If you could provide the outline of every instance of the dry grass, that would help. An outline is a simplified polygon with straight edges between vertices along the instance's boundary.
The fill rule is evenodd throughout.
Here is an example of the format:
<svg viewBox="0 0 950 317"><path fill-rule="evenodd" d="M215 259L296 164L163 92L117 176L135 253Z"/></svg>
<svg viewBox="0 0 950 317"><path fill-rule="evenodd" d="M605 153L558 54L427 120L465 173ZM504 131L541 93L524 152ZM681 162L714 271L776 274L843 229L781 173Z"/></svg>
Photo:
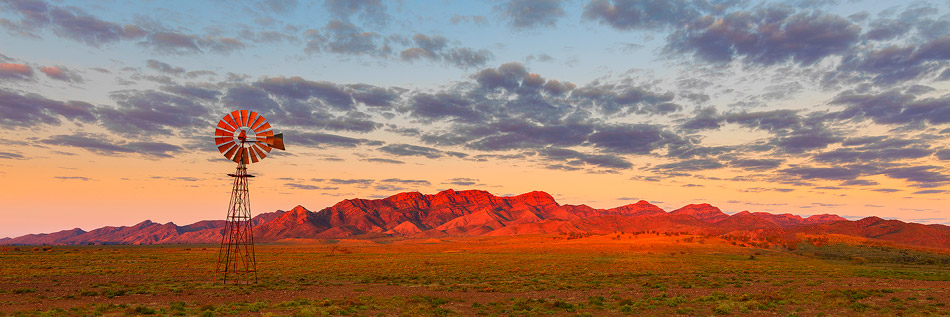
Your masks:
<svg viewBox="0 0 950 317"><path fill-rule="evenodd" d="M824 246L803 245L799 250L743 248L714 237L616 234L569 239L565 236L528 236L398 240L289 240L257 247L260 283L250 286L211 284L217 253L217 246L56 246L47 251L24 248L0 255L0 314L164 314L169 315L232 314L360 315L547 314L674 314L697 315L754 313L779 314L946 314L950 291L950 267L938 261L945 255L834 242ZM893 255L937 258L937 263L908 265L886 261ZM829 253L865 255L865 262L819 256Z"/></svg>

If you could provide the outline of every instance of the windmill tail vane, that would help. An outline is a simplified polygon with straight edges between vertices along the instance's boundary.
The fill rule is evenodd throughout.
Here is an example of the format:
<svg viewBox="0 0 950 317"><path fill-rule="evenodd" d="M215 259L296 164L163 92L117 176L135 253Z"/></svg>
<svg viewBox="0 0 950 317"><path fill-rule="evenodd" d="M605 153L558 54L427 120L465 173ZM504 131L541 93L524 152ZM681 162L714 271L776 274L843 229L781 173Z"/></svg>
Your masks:
<svg viewBox="0 0 950 317"><path fill-rule="evenodd" d="M230 281L234 283L250 284L257 282L257 272L253 234L253 219L251 215L247 178L255 177L247 172L247 164L256 163L267 156L273 149L284 150L283 133L274 133L271 126L264 117L253 111L245 110L236 110L224 116L218 123L214 133L215 144L221 153L228 159L238 163L235 173L227 175L234 178L232 191L225 228L220 245L218 261L213 282L217 282L219 278L226 284Z"/></svg>

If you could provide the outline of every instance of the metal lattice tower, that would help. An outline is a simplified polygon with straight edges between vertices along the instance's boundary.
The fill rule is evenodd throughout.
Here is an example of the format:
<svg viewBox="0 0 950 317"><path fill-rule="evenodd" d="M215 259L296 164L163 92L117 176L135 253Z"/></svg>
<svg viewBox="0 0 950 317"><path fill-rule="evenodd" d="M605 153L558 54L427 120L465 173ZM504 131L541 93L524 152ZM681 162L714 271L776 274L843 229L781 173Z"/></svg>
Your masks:
<svg viewBox="0 0 950 317"><path fill-rule="evenodd" d="M250 205L247 179L255 176L247 174L246 164L240 163L234 174L227 174L235 179L234 180L225 229L219 250L218 262L215 277L217 282L219 274L223 283L227 284L229 279L236 283L248 284L257 282L257 276L256 261L254 249L253 226Z"/></svg>
<svg viewBox="0 0 950 317"><path fill-rule="evenodd" d="M219 122L215 131L215 144L223 155L238 164L234 174L227 174L234 179L226 223L219 250L218 261L213 282L220 280L226 284L230 281L234 283L249 284L257 282L257 271L253 232L254 225L250 207L248 184L248 178L255 177L247 173L247 164L260 162L273 149L284 150L283 134L275 134L266 119L255 112L247 110L238 110L226 115Z"/></svg>

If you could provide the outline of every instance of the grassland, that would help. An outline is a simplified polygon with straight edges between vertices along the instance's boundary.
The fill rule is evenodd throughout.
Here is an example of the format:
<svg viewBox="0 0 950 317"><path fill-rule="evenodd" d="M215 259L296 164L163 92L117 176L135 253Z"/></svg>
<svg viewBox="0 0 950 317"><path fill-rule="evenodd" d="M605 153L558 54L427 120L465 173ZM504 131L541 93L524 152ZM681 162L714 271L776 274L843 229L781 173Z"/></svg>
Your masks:
<svg viewBox="0 0 950 317"><path fill-rule="evenodd" d="M570 239L564 236L535 236L459 238L416 240L338 240L288 241L257 246L258 283L250 286L211 284L218 248L208 245L110 246L53 246L47 249L26 247L0 254L0 315L291 315L306 316L331 314L352 315L619 315L630 314L667 315L756 314L805 315L873 314L878 315L948 315L950 309L950 255L876 245L830 241L817 246L804 243L793 250L777 247L766 249L736 246L716 237L617 234Z"/></svg>

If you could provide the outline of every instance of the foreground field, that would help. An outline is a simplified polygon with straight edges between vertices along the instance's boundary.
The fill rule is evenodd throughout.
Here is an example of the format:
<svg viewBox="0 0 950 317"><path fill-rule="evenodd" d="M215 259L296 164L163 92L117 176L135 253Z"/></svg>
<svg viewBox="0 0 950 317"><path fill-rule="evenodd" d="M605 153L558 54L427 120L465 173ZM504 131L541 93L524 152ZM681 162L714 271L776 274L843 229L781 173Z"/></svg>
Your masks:
<svg viewBox="0 0 950 317"><path fill-rule="evenodd" d="M413 240L340 240L291 241L257 246L259 283L249 286L211 284L218 248L212 245L120 246L86 246L20 247L0 254L0 314L209 315L315 315L332 314L365 315L589 314L596 315L644 314L662 315L759 314L805 315L826 314L948 314L950 301L950 255L856 244L800 245L796 250L745 248L717 238L648 234L615 234L589 237L531 236Z"/></svg>

